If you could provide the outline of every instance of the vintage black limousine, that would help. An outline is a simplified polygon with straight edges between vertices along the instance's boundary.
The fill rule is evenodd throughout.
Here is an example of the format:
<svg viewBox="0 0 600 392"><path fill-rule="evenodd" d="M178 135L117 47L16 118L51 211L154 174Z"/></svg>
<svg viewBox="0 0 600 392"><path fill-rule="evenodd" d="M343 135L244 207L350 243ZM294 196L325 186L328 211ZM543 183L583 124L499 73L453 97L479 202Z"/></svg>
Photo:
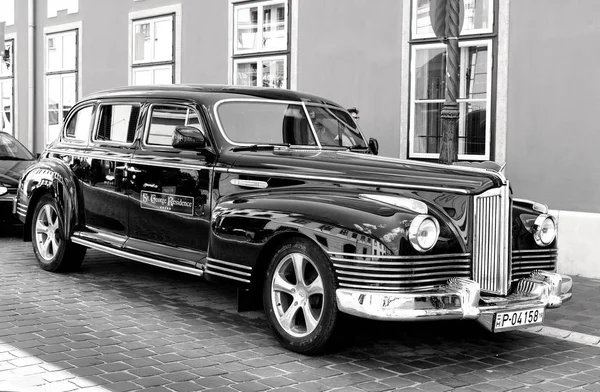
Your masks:
<svg viewBox="0 0 600 392"><path fill-rule="evenodd" d="M179 85L123 88L98 93L79 102L69 113L59 139L49 145L39 161L27 170L20 182L13 210L25 224L25 240L31 240L41 268L52 272L78 268L88 248L234 285L250 296L259 292L272 330L284 346L300 353L315 353L323 349L332 336L340 312L378 320L418 320L473 319L495 333L542 323L547 309L557 307L571 297L572 280L555 272L557 258L556 223L544 204L513 198L505 175L481 165L453 166L378 157L376 140L367 141L347 111L328 99L293 91L244 87Z"/></svg>

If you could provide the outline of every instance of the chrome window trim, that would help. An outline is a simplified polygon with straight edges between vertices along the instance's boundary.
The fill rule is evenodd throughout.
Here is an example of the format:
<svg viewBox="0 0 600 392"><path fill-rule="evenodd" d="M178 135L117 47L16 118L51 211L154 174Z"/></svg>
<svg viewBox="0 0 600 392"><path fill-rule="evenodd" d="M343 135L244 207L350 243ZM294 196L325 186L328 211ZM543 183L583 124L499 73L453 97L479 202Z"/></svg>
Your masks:
<svg viewBox="0 0 600 392"><path fill-rule="evenodd" d="M237 102L253 102L277 104L290 104L302 106L309 122L313 135L317 143L317 146L305 145L293 145L289 147L297 147L321 149L323 148L316 134L312 120L310 118L308 111L307 106L313 106L329 108L343 111L344 109L335 105L300 101L299 101L253 98L226 98L215 103L213 109L213 113L219 130L224 139L229 143L236 146L242 146L251 145L255 143L243 143L235 142L229 138L224 130L218 111L219 106L224 103ZM357 126L358 131L366 145L369 146L359 127Z"/></svg>
<svg viewBox="0 0 600 392"><path fill-rule="evenodd" d="M141 145L146 148L150 149L163 148L167 148L175 151L179 151L181 149L176 149L171 145L151 144L146 142L149 136L149 134L153 110L155 106L164 106L183 107L189 110L193 110L196 114L198 118L199 122L198 127L199 131L202 132L205 137L210 139L207 132L205 128L202 124L201 117L200 113L194 103L190 102L172 103L146 102L148 106L147 112L143 129L143 135L141 141ZM209 142L212 144L212 141Z"/></svg>
<svg viewBox="0 0 600 392"><path fill-rule="evenodd" d="M140 119L141 115L142 108L144 104L145 98L143 101L137 100L133 96L131 100L123 100L125 101L117 100L107 100L105 101L99 100L97 105L95 119L92 131L90 137L90 143L95 143L112 146L128 147L132 147L135 142L135 134L133 139L131 143L125 142L110 141L104 140L100 140L96 139L97 133L101 119L101 112L102 106L126 105L133 106L139 106L140 110L138 114L138 117L136 125L136 130Z"/></svg>
<svg viewBox="0 0 600 392"><path fill-rule="evenodd" d="M72 143L77 145L81 145L83 144L88 145L91 141L91 135L94 133L89 131L94 130L96 122L98 102L94 100L90 101L85 101L80 104L73 107L70 111L66 119L63 127L60 133L60 142ZM93 110L92 115L91 121L86 140L77 139L66 134L66 130L68 125L74 116L82 110L91 106Z"/></svg>

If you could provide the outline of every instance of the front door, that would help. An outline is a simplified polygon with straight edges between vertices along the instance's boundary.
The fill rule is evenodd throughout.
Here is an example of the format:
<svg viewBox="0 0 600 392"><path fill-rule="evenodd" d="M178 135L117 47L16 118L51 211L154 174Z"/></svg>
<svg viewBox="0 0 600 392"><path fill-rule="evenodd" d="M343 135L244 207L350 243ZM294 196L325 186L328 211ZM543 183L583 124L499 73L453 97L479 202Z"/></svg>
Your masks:
<svg viewBox="0 0 600 392"><path fill-rule="evenodd" d="M212 175L212 163L214 156L204 155L197 152L177 149L171 146L171 138L177 126L193 126L203 131L197 110L192 105L176 104L149 103L144 134L127 169L127 173L130 203L129 218L130 237L125 246L130 251L176 263L194 266L206 256L210 219L210 182Z"/></svg>

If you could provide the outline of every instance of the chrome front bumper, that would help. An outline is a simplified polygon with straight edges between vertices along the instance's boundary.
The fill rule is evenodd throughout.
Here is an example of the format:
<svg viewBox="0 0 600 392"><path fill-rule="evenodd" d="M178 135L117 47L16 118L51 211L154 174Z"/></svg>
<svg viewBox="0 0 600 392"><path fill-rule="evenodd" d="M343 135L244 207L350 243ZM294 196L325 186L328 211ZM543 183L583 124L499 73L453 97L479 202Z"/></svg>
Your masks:
<svg viewBox="0 0 600 392"><path fill-rule="evenodd" d="M489 296L483 295L477 282L464 278L451 278L446 285L430 291L414 293L397 293L357 290L341 288L336 291L338 309L345 313L369 319L402 321L468 319L476 320L492 332L495 313L501 312L525 310L535 308L556 308L572 297L572 279L567 276L544 271L534 271L530 276L519 281L513 293L505 297Z"/></svg>

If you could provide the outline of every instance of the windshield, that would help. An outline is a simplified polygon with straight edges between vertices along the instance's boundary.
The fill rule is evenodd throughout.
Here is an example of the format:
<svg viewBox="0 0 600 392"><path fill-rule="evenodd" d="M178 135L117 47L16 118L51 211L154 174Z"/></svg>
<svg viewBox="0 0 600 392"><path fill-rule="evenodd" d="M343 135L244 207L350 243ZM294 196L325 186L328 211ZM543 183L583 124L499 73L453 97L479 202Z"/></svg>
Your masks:
<svg viewBox="0 0 600 392"><path fill-rule="evenodd" d="M35 158L27 149L14 138L10 135L4 132L0 132L0 160L34 160Z"/></svg>
<svg viewBox="0 0 600 392"><path fill-rule="evenodd" d="M301 104L276 102L235 101L228 101L219 105L217 113L223 129L228 139L235 143L264 144L285 144L294 145L317 146L316 134L322 146L348 147L355 148L366 148L365 143L350 115L342 110L328 107L308 105L309 118Z"/></svg>

